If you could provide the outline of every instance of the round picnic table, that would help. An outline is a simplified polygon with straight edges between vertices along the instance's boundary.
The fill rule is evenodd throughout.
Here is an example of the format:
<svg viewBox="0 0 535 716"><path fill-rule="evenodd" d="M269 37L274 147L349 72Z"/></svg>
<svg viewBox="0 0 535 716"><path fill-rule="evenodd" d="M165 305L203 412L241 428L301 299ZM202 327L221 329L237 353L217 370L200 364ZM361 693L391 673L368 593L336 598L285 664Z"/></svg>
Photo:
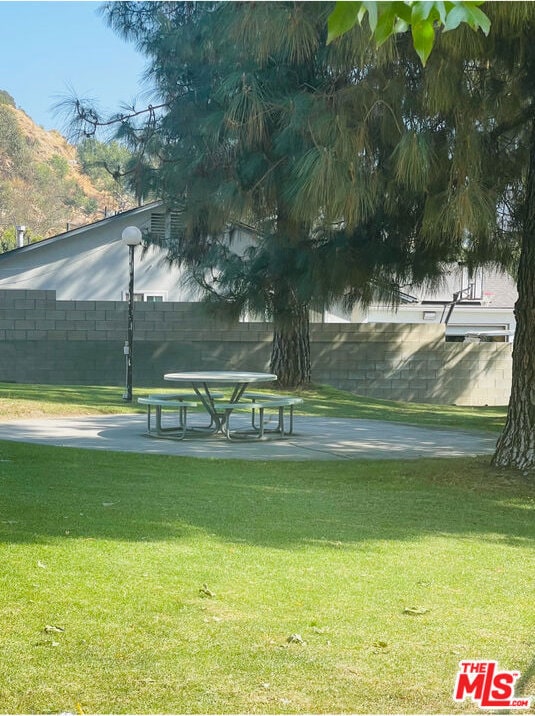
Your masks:
<svg viewBox="0 0 535 716"><path fill-rule="evenodd" d="M232 387L231 404L239 401L247 386L253 383L266 383L275 381L278 377L274 374L259 372L235 371L187 371L164 374L164 380L190 386L198 397L210 416L211 422L208 429L212 432L224 432L226 415L218 411L211 389L218 387Z"/></svg>

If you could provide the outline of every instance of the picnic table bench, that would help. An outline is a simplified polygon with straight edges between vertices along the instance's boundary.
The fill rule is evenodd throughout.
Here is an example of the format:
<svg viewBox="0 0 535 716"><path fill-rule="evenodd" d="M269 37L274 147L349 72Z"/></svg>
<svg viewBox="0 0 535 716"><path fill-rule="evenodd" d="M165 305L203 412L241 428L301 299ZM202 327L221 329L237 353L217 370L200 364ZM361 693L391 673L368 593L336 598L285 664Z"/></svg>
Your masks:
<svg viewBox="0 0 535 716"><path fill-rule="evenodd" d="M148 432L152 435L151 422L151 408L155 406L156 430L156 434L179 432L179 439L184 437L186 428L185 424L187 417L187 408L198 407L199 396L193 392L182 392L175 393L149 394L149 396L137 399L139 404L147 405L147 410ZM177 427L170 427L164 428L162 425L162 408L178 408L179 423ZM224 394L219 392L214 392L214 397L218 398L222 398ZM212 421L208 426L202 428L208 430L212 427Z"/></svg>
<svg viewBox="0 0 535 716"><path fill-rule="evenodd" d="M185 437L187 428L187 409L197 407L198 403L184 398L188 396L149 395L148 397L142 397L138 398L138 403L147 406L147 423L149 435L155 434L161 437L168 436L172 436L182 440ZM178 424L163 428L162 421L162 409L175 409L178 414ZM155 410L155 430L152 431L151 410L154 406Z"/></svg>
<svg viewBox="0 0 535 716"><path fill-rule="evenodd" d="M149 435L182 439L190 432L197 430L206 434L221 432L230 440L245 439L262 439L266 433L277 433L282 437L293 434L294 406L304 402L300 397L267 393L244 392L245 382L263 374L217 373L214 379L226 381L231 377L237 376L242 380L234 387L231 397L225 400L225 394L208 389L206 384L203 391L194 381L194 392L186 392L153 394L138 399L138 403L147 406L147 422ZM187 426L188 408L195 408L200 405L205 408L211 417L210 426ZM232 429L230 426L231 416L234 411L246 411L251 413L251 429ZM163 427L162 412L166 409L171 409L177 412L178 423ZM267 414L275 412L278 416L276 428L266 428L269 419ZM153 430L152 422L152 408L155 408L155 426ZM213 378L208 374L200 374L204 378ZM285 425L285 416L289 419Z"/></svg>
<svg viewBox="0 0 535 716"><path fill-rule="evenodd" d="M225 434L228 439L240 439L240 436L248 436L258 439L262 439L266 432L279 433L282 437L293 434L293 416L294 406L302 403L303 399L293 396L271 395L259 393L244 393L243 397L250 400L250 402L242 401L238 402L216 403L217 409L225 412ZM252 431L236 430L232 431L230 427L231 415L235 411L251 411ZM278 423L276 428L267 430L266 425L266 411L274 411L278 413ZM285 430L284 414L286 409L289 414L289 429ZM258 411L259 419L257 426L255 419L255 415Z"/></svg>

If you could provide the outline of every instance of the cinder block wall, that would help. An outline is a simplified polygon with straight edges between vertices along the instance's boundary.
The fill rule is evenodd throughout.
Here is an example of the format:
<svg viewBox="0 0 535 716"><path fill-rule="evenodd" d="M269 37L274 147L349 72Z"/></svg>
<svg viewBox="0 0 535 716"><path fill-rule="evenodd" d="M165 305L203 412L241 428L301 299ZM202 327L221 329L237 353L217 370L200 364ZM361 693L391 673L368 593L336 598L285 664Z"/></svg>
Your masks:
<svg viewBox="0 0 535 716"><path fill-rule="evenodd" d="M312 325L311 340L313 359L313 374L315 382L330 384L363 395L387 399L465 405L507 405L510 396L512 363L512 345L503 343L446 343L444 339L444 326L439 324L334 324Z"/></svg>
<svg viewBox="0 0 535 716"><path fill-rule="evenodd" d="M511 379L511 345L495 343L473 344L444 343L443 326L412 324L313 324L311 330L313 380L374 397L425 402L476 405L502 405L508 402ZM102 301L56 301L55 291L0 290L0 381L28 382L50 384L105 384L123 386L125 375L124 345L127 325L127 303ZM268 323L225 323L207 316L201 305L193 303L135 303L134 383L135 387L164 385L162 374L172 371L202 369L229 369L268 370L272 333Z"/></svg>

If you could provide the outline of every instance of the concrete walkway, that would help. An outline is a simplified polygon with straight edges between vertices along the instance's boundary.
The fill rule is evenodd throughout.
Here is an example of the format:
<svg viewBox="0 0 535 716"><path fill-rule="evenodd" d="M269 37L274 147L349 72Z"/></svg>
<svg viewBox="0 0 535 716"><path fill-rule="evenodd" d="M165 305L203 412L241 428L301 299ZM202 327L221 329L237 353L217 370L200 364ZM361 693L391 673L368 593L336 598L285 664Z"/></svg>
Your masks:
<svg viewBox="0 0 535 716"><path fill-rule="evenodd" d="M146 416L137 414L123 415L21 420L0 424L0 440L11 440L61 446L116 451L226 459L237 458L252 460L321 460L344 459L400 459L426 457L452 457L488 454L494 451L496 436L483 433L471 433L448 429L425 428L372 420L325 418L296 416L295 434L286 439L243 442L229 442L222 436L195 438L182 441L149 438L146 433ZM232 429L240 425L236 419ZM238 416L248 421L248 416Z"/></svg>

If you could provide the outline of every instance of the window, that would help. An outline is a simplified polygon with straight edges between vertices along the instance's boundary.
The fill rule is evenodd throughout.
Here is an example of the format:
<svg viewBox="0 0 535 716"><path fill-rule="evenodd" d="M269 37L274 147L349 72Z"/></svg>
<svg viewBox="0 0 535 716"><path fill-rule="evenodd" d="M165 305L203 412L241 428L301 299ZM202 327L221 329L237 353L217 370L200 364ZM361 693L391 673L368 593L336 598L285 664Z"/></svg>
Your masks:
<svg viewBox="0 0 535 716"><path fill-rule="evenodd" d="M445 342L512 342L512 337L513 333L508 325L504 324L476 325L462 324L449 324L446 329Z"/></svg>
<svg viewBox="0 0 535 716"><path fill-rule="evenodd" d="M158 303L166 301L167 297L167 292L163 291L162 292L152 291L147 291L145 292L134 292L134 301L139 302ZM129 292L123 292L123 301L129 301Z"/></svg>

